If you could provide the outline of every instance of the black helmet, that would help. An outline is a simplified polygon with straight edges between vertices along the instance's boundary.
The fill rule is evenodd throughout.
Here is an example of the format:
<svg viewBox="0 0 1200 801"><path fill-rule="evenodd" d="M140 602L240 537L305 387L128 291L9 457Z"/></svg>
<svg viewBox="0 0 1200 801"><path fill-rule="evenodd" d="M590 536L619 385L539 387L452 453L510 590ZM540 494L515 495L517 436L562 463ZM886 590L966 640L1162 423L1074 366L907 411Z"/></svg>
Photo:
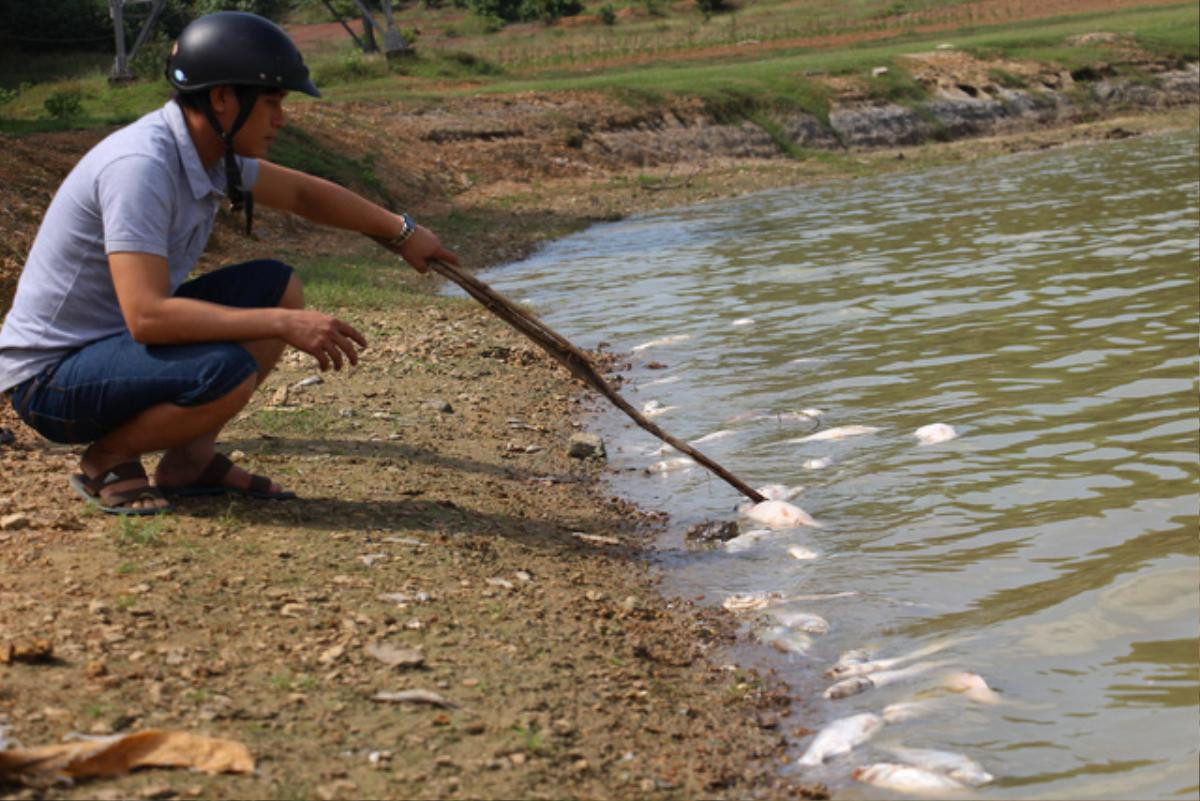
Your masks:
<svg viewBox="0 0 1200 801"><path fill-rule="evenodd" d="M320 93L309 77L309 72L297 47L278 25L256 14L234 11L223 11L200 17L186 26L179 36L168 59L167 79L178 91L187 92L228 84L260 87L266 89L293 90L319 97Z"/></svg>

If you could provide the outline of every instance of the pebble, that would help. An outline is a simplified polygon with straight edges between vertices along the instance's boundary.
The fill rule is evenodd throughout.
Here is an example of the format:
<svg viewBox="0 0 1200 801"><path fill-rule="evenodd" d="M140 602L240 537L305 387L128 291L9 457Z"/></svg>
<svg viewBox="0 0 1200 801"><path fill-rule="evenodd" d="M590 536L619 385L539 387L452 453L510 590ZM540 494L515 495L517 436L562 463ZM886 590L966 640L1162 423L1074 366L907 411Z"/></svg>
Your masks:
<svg viewBox="0 0 1200 801"><path fill-rule="evenodd" d="M13 513L0 518L0 530L13 531L23 529L30 525L30 518L26 515L22 513Z"/></svg>

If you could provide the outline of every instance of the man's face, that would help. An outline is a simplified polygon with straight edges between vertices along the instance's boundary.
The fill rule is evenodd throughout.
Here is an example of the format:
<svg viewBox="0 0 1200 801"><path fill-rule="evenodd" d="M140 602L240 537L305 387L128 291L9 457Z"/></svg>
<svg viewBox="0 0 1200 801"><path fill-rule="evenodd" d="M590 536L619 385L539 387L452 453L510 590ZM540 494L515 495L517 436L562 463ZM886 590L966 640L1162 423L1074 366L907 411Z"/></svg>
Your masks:
<svg viewBox="0 0 1200 801"><path fill-rule="evenodd" d="M264 158L278 131L287 121L282 105L288 93L284 91L265 91L260 93L251 113L234 138L234 150L237 155L252 158ZM223 93L221 100L222 106L218 110L218 118L226 130L231 127L237 115L238 105L236 95L230 87L223 87L215 91Z"/></svg>

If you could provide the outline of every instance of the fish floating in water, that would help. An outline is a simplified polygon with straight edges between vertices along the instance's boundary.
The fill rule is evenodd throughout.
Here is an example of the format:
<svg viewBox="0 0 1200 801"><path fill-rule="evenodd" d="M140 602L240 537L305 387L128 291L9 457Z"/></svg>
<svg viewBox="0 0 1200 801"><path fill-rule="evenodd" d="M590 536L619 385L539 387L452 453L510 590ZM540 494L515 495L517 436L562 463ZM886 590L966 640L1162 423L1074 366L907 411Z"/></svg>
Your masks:
<svg viewBox="0 0 1200 801"><path fill-rule="evenodd" d="M653 347L677 344L691 339L691 334L680 334L666 336L648 341L632 347L631 352L638 353Z"/></svg>
<svg viewBox="0 0 1200 801"><path fill-rule="evenodd" d="M797 545L792 545L787 548L788 555L797 560L805 561L818 559L820 555L815 551L805 546Z"/></svg>
<svg viewBox="0 0 1200 801"><path fill-rule="evenodd" d="M688 457L678 457L657 462L651 465L647 469L651 472L663 474L689 468L695 465L695 461Z"/></svg>
<svg viewBox="0 0 1200 801"><path fill-rule="evenodd" d="M734 320L731 324L732 326L737 327L753 325L755 322L754 318L745 317Z"/></svg>
<svg viewBox="0 0 1200 801"><path fill-rule="evenodd" d="M652 400L643 405L642 414L647 417L652 417L660 415L678 408L675 406L667 406L657 400Z"/></svg>
<svg viewBox="0 0 1200 801"><path fill-rule="evenodd" d="M877 427L861 425L848 425L827 429L802 437L785 441L789 443L796 444L819 441L834 441L856 436L860 436L875 433L881 430Z"/></svg>
<svg viewBox="0 0 1200 801"><path fill-rule="evenodd" d="M845 660L845 655L836 663L825 671L825 675L831 678L843 678L868 674L893 668L905 662L929 656L970 639L970 637L960 637L941 640L900 656L878 660L862 659Z"/></svg>
<svg viewBox="0 0 1200 801"><path fill-rule="evenodd" d="M821 524L800 508L782 500L766 500L751 507L744 512L748 519L772 529L783 529L804 526L820 528Z"/></svg>
<svg viewBox="0 0 1200 801"><path fill-rule="evenodd" d="M908 721L929 715L944 705L944 698L934 697L911 701L898 702L885 707L883 711L883 718L889 725Z"/></svg>
<svg viewBox="0 0 1200 801"><path fill-rule="evenodd" d="M828 699L840 699L861 693L873 688L883 686L905 680L924 673L934 668L944 666L948 662L921 662L905 668L887 671L879 671L872 674L851 676L832 685L824 691L824 697Z"/></svg>
<svg viewBox="0 0 1200 801"><path fill-rule="evenodd" d="M784 626L807 633L822 635L828 633L830 626L829 622L823 617L815 613L799 610L793 610L776 608L769 612L771 616Z"/></svg>
<svg viewBox="0 0 1200 801"><path fill-rule="evenodd" d="M760 541L773 535L775 532L769 529L754 529L743 533L726 541L723 546L726 551L733 553L741 552L749 549L757 545Z"/></svg>
<svg viewBox="0 0 1200 801"><path fill-rule="evenodd" d="M815 470L819 470L829 466L832 463L830 459L826 458L812 458L805 460L802 464L803 469Z"/></svg>
<svg viewBox="0 0 1200 801"><path fill-rule="evenodd" d="M785 626L775 626L757 633L758 638L763 642L770 645L780 651L787 653L806 654L813 645L813 639L808 633Z"/></svg>
<svg viewBox="0 0 1200 801"><path fill-rule="evenodd" d="M936 444L952 440L958 438L958 433L952 426L942 423L933 423L918 428L914 433L919 445L929 445Z"/></svg>
<svg viewBox="0 0 1200 801"><path fill-rule="evenodd" d="M965 755L959 753L934 749L911 748L899 746L888 746L884 748L903 762L920 768L942 774L966 785L979 786L992 782L995 778L986 771L976 762Z"/></svg>
<svg viewBox="0 0 1200 801"><path fill-rule="evenodd" d="M736 431L728 429L722 429L705 435L695 440L690 441L692 445L698 445L726 438L736 434Z"/></svg>
<svg viewBox="0 0 1200 801"><path fill-rule="evenodd" d="M854 779L861 782L896 792L924 797L961 797L969 790L966 786L942 774L916 767L892 763L876 763L863 767L856 768L851 774Z"/></svg>
<svg viewBox="0 0 1200 801"><path fill-rule="evenodd" d="M976 673L966 672L953 672L943 677L943 686L952 692L961 693L966 697L977 702L987 704L998 704L1003 700L995 691L990 688L985 680Z"/></svg>
<svg viewBox="0 0 1200 801"><path fill-rule="evenodd" d="M807 767L815 767L830 759L849 753L855 747L871 738L884 724L883 719L872 713L862 713L836 720L819 731L797 764Z"/></svg>
<svg viewBox="0 0 1200 801"><path fill-rule="evenodd" d="M788 501L803 492L804 487L800 485L790 487L780 484L771 484L755 489L759 494L764 496L768 500Z"/></svg>

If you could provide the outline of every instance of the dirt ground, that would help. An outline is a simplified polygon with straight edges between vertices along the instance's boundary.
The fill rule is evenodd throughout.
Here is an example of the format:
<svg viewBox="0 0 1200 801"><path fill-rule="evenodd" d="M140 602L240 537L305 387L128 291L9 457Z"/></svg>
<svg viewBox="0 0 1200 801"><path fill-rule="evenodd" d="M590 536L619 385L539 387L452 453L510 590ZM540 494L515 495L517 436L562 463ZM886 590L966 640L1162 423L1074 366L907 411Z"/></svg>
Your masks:
<svg viewBox="0 0 1200 801"><path fill-rule="evenodd" d="M245 742L258 762L253 776L214 776L158 769L72 787L52 782L0 787L2 798L725 798L823 797L824 790L779 773L791 748L810 732L791 711L797 699L773 676L727 665L740 630L710 599L663 598L644 550L649 531L670 521L605 494L603 461L569 458L566 445L590 401L564 371L474 304L430 295L424 301L385 312L346 312L372 342L357 369L319 376L309 358L293 352L229 430L221 447L241 463L299 492L299 500L272 503L223 498L179 501L174 513L149 521L117 520L86 507L67 487L80 450L45 443L0 407L0 653L43 641L53 653L0 665L0 733L26 746L58 742L73 734L96 735L160 728L210 734ZM704 158L699 167L614 165L586 157L547 121L535 135L453 137L464 121L446 108L403 116L376 104L302 107L295 116L305 128L353 152L374 152L388 190L476 268L518 257L549 237L635 211L1019 150L1196 124L1195 108L997 138L808 161ZM3 139L0 154L0 308L5 308L42 210L70 165L101 134L92 132ZM293 250L352 255L362 242L262 213L254 241L223 223L206 263ZM479 100L505 107L496 127L540 107L599 102L590 97ZM435 691L453 707L388 703L373 696L406 688ZM420 651L409 666L391 666L377 656L380 645Z"/></svg>

